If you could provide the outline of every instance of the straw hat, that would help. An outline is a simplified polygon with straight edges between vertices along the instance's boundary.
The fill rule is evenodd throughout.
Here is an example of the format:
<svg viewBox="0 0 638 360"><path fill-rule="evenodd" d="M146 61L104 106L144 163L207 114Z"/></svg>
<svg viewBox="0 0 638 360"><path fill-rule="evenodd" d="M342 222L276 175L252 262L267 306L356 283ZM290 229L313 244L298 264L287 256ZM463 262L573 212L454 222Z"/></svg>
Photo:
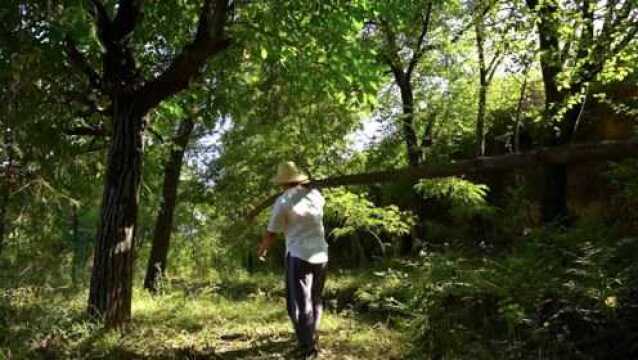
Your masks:
<svg viewBox="0 0 638 360"><path fill-rule="evenodd" d="M283 162L278 165L276 176L271 179L276 184L277 184L304 183L308 182L309 180L308 176L300 170L297 167L295 163L291 161L286 161L288 162Z"/></svg>

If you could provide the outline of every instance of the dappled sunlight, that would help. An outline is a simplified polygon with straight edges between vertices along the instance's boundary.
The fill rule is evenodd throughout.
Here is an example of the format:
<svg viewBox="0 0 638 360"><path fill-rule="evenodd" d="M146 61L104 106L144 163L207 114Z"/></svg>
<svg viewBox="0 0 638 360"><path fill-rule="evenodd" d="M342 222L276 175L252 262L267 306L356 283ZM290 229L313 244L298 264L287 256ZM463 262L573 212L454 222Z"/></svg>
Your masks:
<svg viewBox="0 0 638 360"><path fill-rule="evenodd" d="M1 0L0 26L0 360L44 359L181 360L305 359L350 360L545 360L638 359L638 2L634 0L448 0L246 1L226 0L153 1L131 0Z"/></svg>
<svg viewBox="0 0 638 360"><path fill-rule="evenodd" d="M64 354L95 358L137 359L141 358L160 359L198 358L203 359L292 359L296 347L286 311L279 276L259 275L252 280L239 276L236 283L230 282L220 283L212 287L182 284L175 284L154 296L140 288L135 288L132 309L132 322L123 330L100 330L100 324L92 324L84 314L87 291L77 291L27 288L7 292L1 303L0 311L12 315L13 325L6 329L13 338L13 352L16 356L35 352L41 354ZM356 300L343 295L335 295L352 304L341 309L334 308L324 312L320 331L323 359L400 359L405 338L385 322L376 321L354 310ZM365 278L381 283L375 274L351 273L347 276L333 275L329 285L335 294L341 292Z"/></svg>

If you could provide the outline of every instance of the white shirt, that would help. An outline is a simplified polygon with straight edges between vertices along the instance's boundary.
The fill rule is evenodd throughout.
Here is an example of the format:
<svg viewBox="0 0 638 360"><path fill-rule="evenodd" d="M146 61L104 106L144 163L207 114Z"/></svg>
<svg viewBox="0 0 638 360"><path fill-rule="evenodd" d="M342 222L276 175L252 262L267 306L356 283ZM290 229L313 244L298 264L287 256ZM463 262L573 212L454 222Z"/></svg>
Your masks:
<svg viewBox="0 0 638 360"><path fill-rule="evenodd" d="M274 204L270 220L267 227L268 231L274 233L284 233L286 241L286 250L290 255L314 264L328 262L328 245L325 239L323 220L323 208L326 201L317 189L309 189L302 186L297 186L287 190L277 198Z"/></svg>

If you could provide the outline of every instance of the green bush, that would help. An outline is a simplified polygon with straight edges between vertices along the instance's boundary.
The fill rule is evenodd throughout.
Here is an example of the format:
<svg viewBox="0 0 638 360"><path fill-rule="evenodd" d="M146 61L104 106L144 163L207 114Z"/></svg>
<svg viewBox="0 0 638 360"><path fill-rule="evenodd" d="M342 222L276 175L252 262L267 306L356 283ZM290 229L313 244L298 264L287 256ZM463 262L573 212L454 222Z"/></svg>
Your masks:
<svg viewBox="0 0 638 360"><path fill-rule="evenodd" d="M634 232L638 231L638 201L638 160L634 159L630 159L622 162L611 164L609 169L607 175L612 187L611 203L610 210L608 214L609 218L620 224L624 227L626 232Z"/></svg>
<svg viewBox="0 0 638 360"><path fill-rule="evenodd" d="M415 301L409 306L416 315L412 328L415 336L414 354L430 354L430 358L471 359L570 359L635 358L636 352L636 298L631 282L635 281L636 267L626 256L627 252L638 250L638 240L626 239L619 241L615 231L598 223L584 222L568 232L558 233L555 229L536 232L518 242L510 254L496 258L467 257L461 252L434 253L424 254L421 263L424 276Z"/></svg>

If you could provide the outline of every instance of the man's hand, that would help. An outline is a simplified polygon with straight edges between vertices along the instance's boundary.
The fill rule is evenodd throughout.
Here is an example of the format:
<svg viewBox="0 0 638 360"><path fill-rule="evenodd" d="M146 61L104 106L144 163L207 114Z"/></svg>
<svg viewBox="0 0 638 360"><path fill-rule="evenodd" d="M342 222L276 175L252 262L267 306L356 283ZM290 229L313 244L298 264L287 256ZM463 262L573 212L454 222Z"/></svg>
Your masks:
<svg viewBox="0 0 638 360"><path fill-rule="evenodd" d="M257 256L260 261L265 261L265 256L266 256L268 252L268 248L263 245L265 244L261 243L260 244L257 251Z"/></svg>
<svg viewBox="0 0 638 360"><path fill-rule="evenodd" d="M275 238L275 234L268 231L267 230L264 234L260 243L257 250L257 257L258 257L260 261L265 261L265 257L267 254Z"/></svg>

